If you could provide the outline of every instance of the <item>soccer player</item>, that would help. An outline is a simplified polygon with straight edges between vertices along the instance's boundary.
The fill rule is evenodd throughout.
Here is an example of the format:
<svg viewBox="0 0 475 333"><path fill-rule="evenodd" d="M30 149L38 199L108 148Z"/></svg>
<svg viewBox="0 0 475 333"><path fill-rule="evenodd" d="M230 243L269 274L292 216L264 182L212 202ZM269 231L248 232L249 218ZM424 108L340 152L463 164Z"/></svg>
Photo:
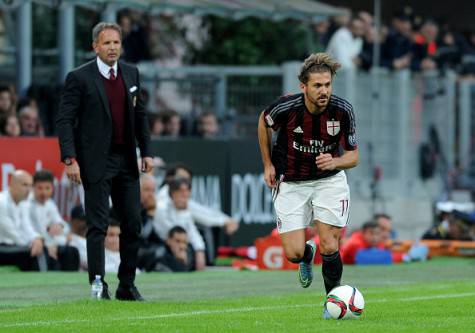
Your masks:
<svg viewBox="0 0 475 333"><path fill-rule="evenodd" d="M316 249L314 241L305 242L305 228L312 223L316 223L320 237L320 251L322 258L322 273L326 292L339 285L343 269L339 251L339 240L342 228L346 226L349 214L350 194L344 170L355 167L358 162L358 153L353 108L347 101L332 94L332 79L340 65L325 53L317 53L309 56L303 63L299 75L301 93L283 96L266 108L260 115L258 129L259 142L264 168L265 183L272 188L274 204L277 217L277 226L286 256L290 262L299 263L299 279L303 288L309 287L313 280L312 265ZM279 131L271 152L272 130Z"/></svg>

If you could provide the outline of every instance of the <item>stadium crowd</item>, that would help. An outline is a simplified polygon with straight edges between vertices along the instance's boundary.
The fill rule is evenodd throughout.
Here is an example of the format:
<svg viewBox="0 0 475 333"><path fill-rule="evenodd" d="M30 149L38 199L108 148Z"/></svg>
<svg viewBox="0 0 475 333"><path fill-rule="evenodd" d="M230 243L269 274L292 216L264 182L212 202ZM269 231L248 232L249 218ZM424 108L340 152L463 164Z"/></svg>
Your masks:
<svg viewBox="0 0 475 333"><path fill-rule="evenodd" d="M69 223L64 220L53 200L54 178L53 174L46 170L37 171L33 176L22 170L18 170L13 173L7 190L0 193L0 265L15 265L24 270L87 270L86 234L87 230L85 214L82 205L76 206L72 209ZM206 252L206 247L215 247L213 237L205 228L220 227L229 235L235 232L239 227L238 222L224 213L200 204L190 199L192 172L184 165L175 164L168 167L164 181L158 189L155 177L149 174L143 174L140 179L143 226L141 244L139 252L139 269L145 271L182 271L203 270L207 263L213 262L212 254L214 249ZM105 244L106 272L117 272L120 262L119 248L120 226L119 219L111 206L109 222Z"/></svg>
<svg viewBox="0 0 475 333"><path fill-rule="evenodd" d="M475 31L460 32L453 29L445 22L413 13L410 7L395 13L389 22L383 22L380 34L376 30L373 16L367 12L360 12L331 18L315 24L313 28L313 52L328 51L342 64L343 68L367 70L373 66L372 52L374 43L380 44L381 54L380 65L391 70L409 69L413 71L444 70L453 70L463 79L473 79L475 75ZM15 93L13 83L3 82L0 86L0 135L9 137L26 136L51 136L56 134L53 124L58 102L56 86L49 88L32 86L24 98L19 98ZM198 111L195 118L184 117L182 110L173 110L163 101L142 88L141 96L150 108L149 115L153 138L176 138L182 136L194 136L206 138L224 137L228 135L215 114L208 110ZM165 38L167 33L159 29L151 18L146 14L130 10L120 11L117 20L124 32L122 60L135 63L142 61L154 60L158 57L180 57L178 50L173 50L173 44Z"/></svg>

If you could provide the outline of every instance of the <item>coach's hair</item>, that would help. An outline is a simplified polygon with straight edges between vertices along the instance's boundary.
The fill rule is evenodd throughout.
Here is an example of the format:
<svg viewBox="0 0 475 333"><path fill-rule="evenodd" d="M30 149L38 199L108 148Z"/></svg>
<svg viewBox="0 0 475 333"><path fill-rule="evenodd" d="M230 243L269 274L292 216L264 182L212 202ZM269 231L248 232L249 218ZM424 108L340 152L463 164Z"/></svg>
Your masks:
<svg viewBox="0 0 475 333"><path fill-rule="evenodd" d="M305 84L308 82L309 76L311 73L315 73L330 72L332 76L336 74L337 70L341 67L341 64L334 60L329 54L325 53L315 53L306 58L301 68L298 78L301 82Z"/></svg>
<svg viewBox="0 0 475 333"><path fill-rule="evenodd" d="M54 183L54 176L51 171L45 170L38 170L33 176L33 183L35 184L39 182L47 182Z"/></svg>
<svg viewBox="0 0 475 333"><path fill-rule="evenodd" d="M99 35L103 30L110 29L116 30L119 34L121 41L122 39L122 30L120 26L116 23L104 22L99 22L99 23L95 25L92 31L92 38L93 42L97 42L98 37Z"/></svg>

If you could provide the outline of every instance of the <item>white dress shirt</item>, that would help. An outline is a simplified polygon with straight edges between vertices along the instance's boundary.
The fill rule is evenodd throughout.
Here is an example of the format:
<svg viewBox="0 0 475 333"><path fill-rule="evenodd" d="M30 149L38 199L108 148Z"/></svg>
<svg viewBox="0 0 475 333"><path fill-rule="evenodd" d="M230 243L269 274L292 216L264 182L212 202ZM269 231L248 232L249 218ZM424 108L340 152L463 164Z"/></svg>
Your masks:
<svg viewBox="0 0 475 333"><path fill-rule="evenodd" d="M193 221L203 226L212 227L218 226L220 227L224 226L227 221L230 220L230 216L227 215L220 211L203 205L192 199L188 200L188 209L191 214ZM157 207L160 202L172 201L169 195L169 189L168 185L163 185L160 189L157 196Z"/></svg>
<svg viewBox="0 0 475 333"><path fill-rule="evenodd" d="M110 79L110 69L113 67L115 76L117 77L118 73L117 70L118 66L116 61L115 63L112 67L103 62L98 56L96 59L99 71L103 77L107 78L105 79Z"/></svg>
<svg viewBox="0 0 475 333"><path fill-rule="evenodd" d="M182 210L177 210L174 205L171 199L171 200L158 202L156 209L153 223L156 233L165 241L168 237L168 233L173 227L178 226L182 227L187 233L189 241L195 251L201 251L205 250L205 243L194 222L191 213L188 209Z"/></svg>
<svg viewBox="0 0 475 333"><path fill-rule="evenodd" d="M30 220L33 227L36 233L41 235L45 240L45 245L66 245L66 236L69 232L69 226L63 219L55 203L52 199L48 199L44 204L39 203L31 193L28 199L20 203L19 207L23 218ZM63 232L59 235L53 237L48 232L48 227L52 224L59 224L63 226Z"/></svg>
<svg viewBox="0 0 475 333"><path fill-rule="evenodd" d="M8 190L0 192L0 244L5 244L23 246L27 246L36 238L41 237L33 228L30 220L22 216L19 205L15 203Z"/></svg>
<svg viewBox="0 0 475 333"><path fill-rule="evenodd" d="M353 61L362 51L363 42L361 38L354 38L353 35L349 29L344 26L336 31L332 36L329 42L326 52L332 55L341 65L343 69L354 69L355 65Z"/></svg>

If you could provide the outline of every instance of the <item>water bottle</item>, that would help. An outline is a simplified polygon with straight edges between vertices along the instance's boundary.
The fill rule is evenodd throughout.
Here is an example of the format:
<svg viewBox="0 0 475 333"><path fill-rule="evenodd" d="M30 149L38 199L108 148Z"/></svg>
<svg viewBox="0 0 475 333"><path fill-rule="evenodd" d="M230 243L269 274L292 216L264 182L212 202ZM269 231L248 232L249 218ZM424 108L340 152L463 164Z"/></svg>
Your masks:
<svg viewBox="0 0 475 333"><path fill-rule="evenodd" d="M94 299L101 299L102 295L103 288L103 284L101 280L101 276L96 274L95 279L92 283L91 288L91 297Z"/></svg>

